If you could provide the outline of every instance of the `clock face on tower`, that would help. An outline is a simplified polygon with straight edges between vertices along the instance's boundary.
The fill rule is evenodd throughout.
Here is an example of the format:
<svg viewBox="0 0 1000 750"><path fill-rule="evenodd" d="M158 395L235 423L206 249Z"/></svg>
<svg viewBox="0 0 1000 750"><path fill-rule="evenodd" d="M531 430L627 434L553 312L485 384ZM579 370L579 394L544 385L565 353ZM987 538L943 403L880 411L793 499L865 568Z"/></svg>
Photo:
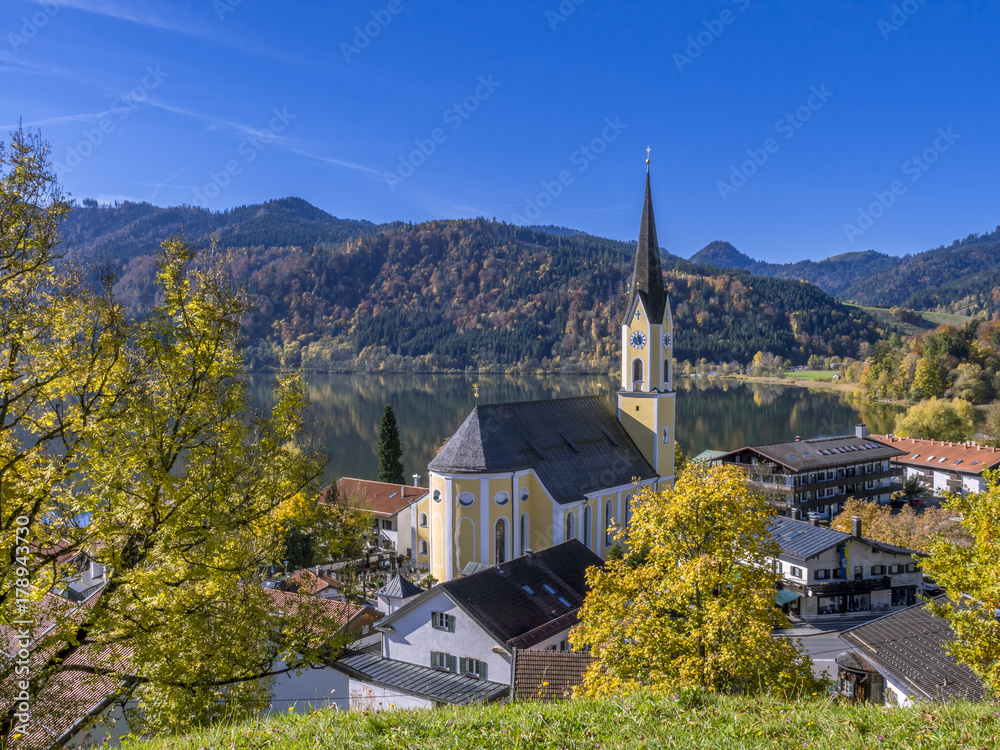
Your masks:
<svg viewBox="0 0 1000 750"><path fill-rule="evenodd" d="M639 331L634 331L630 339L631 344L634 348L641 349L645 346L647 341L646 336L643 332Z"/></svg>
<svg viewBox="0 0 1000 750"><path fill-rule="evenodd" d="M669 348L671 344L671 333L664 333L662 337L662 343L665 348Z"/></svg>

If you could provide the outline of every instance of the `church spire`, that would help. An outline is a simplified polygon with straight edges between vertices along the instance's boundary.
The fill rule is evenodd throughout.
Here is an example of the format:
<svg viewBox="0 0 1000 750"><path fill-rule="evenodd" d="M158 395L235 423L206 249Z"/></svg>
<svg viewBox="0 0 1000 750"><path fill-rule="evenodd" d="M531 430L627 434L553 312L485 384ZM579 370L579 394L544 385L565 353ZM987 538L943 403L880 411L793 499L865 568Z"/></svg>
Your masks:
<svg viewBox="0 0 1000 750"><path fill-rule="evenodd" d="M636 297L641 297L652 324L662 324L667 306L667 300L661 268L659 246L656 235L649 170L649 159L647 154L647 175L645 196L634 268L633 282L630 291L627 310L631 310Z"/></svg>

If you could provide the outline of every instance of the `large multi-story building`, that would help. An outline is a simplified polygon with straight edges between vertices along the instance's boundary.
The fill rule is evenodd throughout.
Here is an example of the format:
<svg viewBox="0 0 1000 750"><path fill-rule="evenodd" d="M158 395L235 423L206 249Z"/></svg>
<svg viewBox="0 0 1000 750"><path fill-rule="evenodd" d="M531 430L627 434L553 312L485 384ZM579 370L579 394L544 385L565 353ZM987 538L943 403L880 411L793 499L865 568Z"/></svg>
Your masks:
<svg viewBox="0 0 1000 750"><path fill-rule="evenodd" d="M985 491L987 487L984 472L1000 467L1000 450L994 447L982 446L972 443L959 443L878 435L872 435L873 440L900 450L903 454L892 461L901 468L905 479L917 478L923 487L936 495L977 493Z"/></svg>
<svg viewBox="0 0 1000 750"><path fill-rule="evenodd" d="M604 559L613 542L608 526L628 523L634 484L656 487L673 483L675 397L671 367L673 340L670 307L664 284L648 174L633 276L621 323L621 388L617 397L617 415L602 396L477 406L429 465L430 495L416 503L415 563L428 566L437 580L453 580L468 563L500 564L524 553L577 539Z"/></svg>
<svg viewBox="0 0 1000 750"><path fill-rule="evenodd" d="M870 438L863 425L859 425L855 436L828 437L746 447L720 456L716 461L739 465L745 469L752 484L763 490L781 515L789 515L794 510L829 520L839 513L848 498L887 502L898 485L894 482L903 471L891 461L905 452Z"/></svg>

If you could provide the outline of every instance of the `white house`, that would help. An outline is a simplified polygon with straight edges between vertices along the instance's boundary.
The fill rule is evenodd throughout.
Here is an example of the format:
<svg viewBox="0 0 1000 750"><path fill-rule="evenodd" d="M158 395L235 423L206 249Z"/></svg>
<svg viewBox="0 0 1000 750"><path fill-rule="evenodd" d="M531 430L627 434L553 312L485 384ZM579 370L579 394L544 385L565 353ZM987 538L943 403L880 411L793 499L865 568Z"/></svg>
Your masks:
<svg viewBox="0 0 1000 750"><path fill-rule="evenodd" d="M337 496L346 499L350 507L371 511L374 521L372 540L374 546L387 550L392 550L412 558L416 547L416 505L428 495L429 490L416 486L394 484L346 477L342 477L336 482ZM419 480L419 475L414 475L415 481ZM321 497L329 493L329 487Z"/></svg>
<svg viewBox="0 0 1000 750"><path fill-rule="evenodd" d="M853 533L849 534L798 519L778 516L772 522L772 534L782 550L773 565L782 573L782 590L778 595L778 602L786 606L788 612L805 620L835 619L844 615L868 612L891 611L913 605L922 580L919 558L923 553L861 537L861 519L854 518Z"/></svg>
<svg viewBox="0 0 1000 750"><path fill-rule="evenodd" d="M838 690L848 701L889 705L909 706L918 701L986 700L989 691L983 682L968 666L959 663L947 650L947 645L956 638L947 621L931 613L922 602L917 605L843 632L839 637L852 649L837 657L838 671Z"/></svg>
<svg viewBox="0 0 1000 750"><path fill-rule="evenodd" d="M351 695L358 698L358 705L383 709L496 700L509 694L512 678L512 666L517 650L568 650L568 632L577 622L577 614L586 594L585 571L603 561L575 539L451 581L437 585L384 618L377 627L383 634L381 656L362 654L344 656L335 664L351 675Z"/></svg>
<svg viewBox="0 0 1000 750"><path fill-rule="evenodd" d="M962 443L873 435L871 439L906 452L892 461L903 468L905 479L916 477L926 489L939 496L947 493L966 494L986 491L986 483L982 472L1000 467L1000 450L994 447L980 446L974 443Z"/></svg>
<svg viewBox="0 0 1000 750"><path fill-rule="evenodd" d="M423 593L423 589L403 577L396 575L380 589L376 593L379 611L385 614L391 614L413 598Z"/></svg>

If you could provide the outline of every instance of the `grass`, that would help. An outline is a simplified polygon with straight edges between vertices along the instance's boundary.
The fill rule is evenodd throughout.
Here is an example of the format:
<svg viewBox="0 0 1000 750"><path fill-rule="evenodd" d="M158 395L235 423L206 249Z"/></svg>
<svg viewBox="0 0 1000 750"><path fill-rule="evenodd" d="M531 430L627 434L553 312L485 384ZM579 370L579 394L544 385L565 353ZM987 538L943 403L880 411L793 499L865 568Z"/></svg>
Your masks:
<svg viewBox="0 0 1000 750"><path fill-rule="evenodd" d="M844 377L842 372L838 370L803 370L801 371L786 371L785 375L787 379L792 379L814 381L828 381L833 382L833 377L836 373Z"/></svg>
<svg viewBox="0 0 1000 750"><path fill-rule="evenodd" d="M405 750L411 748L455 749L614 748L686 748L693 750L786 750L793 748L828 750L874 748L900 750L952 750L956 748L996 748L1000 742L1000 714L995 703L924 704L912 709L833 705L823 696L788 701L777 697L740 698L697 693L663 697L642 694L610 699L579 699L553 704L520 703L424 710L348 713L323 710L304 715L289 714L175 738L157 738L141 741L126 739L124 746L133 750L200 750L204 748L303 750L322 748Z"/></svg>
<svg viewBox="0 0 1000 750"><path fill-rule="evenodd" d="M894 326L907 335L911 335L933 329L942 324L957 325L962 325L970 321L970 317L954 314L920 311L916 311L922 319L921 325L898 321L893 317L889 309L858 305L851 303L844 304L861 309L888 325Z"/></svg>

